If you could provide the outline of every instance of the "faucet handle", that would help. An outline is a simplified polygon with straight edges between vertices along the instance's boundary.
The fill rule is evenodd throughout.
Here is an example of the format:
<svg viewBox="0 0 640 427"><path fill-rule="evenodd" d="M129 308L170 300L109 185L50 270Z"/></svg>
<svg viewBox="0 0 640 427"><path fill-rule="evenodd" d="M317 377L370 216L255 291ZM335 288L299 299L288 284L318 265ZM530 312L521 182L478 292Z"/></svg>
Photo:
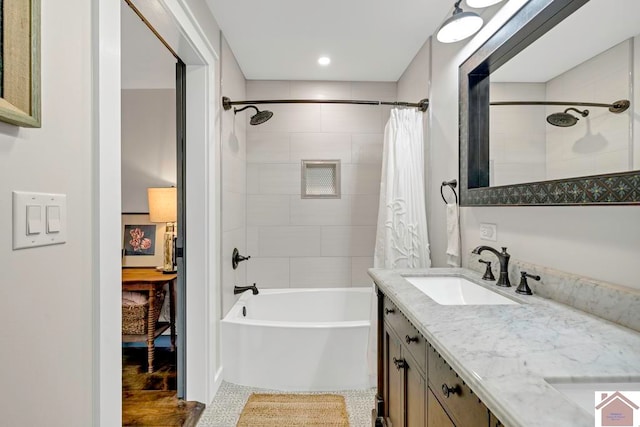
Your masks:
<svg viewBox="0 0 640 427"><path fill-rule="evenodd" d="M527 281L527 277L535 280L538 281L541 279L540 276L536 275L531 275L524 271L521 271L521 280L519 285L517 289L516 288L516 293L526 295L532 295L533 293L529 287Z"/></svg>
<svg viewBox="0 0 640 427"><path fill-rule="evenodd" d="M491 262L480 259L478 262L483 263L486 265L486 270L482 278L484 280L494 281L496 279L495 278L492 272L491 266Z"/></svg>

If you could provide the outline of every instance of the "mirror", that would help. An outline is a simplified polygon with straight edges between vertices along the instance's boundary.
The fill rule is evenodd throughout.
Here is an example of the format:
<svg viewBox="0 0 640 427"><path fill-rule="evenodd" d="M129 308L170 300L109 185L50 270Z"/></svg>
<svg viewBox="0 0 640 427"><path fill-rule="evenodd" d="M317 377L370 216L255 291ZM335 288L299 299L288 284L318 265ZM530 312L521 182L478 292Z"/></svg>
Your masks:
<svg viewBox="0 0 640 427"><path fill-rule="evenodd" d="M619 0L613 5L608 0L531 0L460 67L460 164L461 202L462 206L485 205L520 205L631 204L640 202L640 165L640 109L634 107L640 97L640 3L636 0Z"/></svg>

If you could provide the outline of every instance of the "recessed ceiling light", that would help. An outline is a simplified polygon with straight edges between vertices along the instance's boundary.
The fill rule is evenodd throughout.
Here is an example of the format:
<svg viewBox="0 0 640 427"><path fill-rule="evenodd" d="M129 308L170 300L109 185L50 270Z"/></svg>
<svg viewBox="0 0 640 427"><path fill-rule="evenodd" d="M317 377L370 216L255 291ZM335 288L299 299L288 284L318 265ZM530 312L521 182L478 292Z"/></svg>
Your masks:
<svg viewBox="0 0 640 427"><path fill-rule="evenodd" d="M318 63L323 66L326 66L330 64L331 63L331 59L329 57L323 56L318 59Z"/></svg>
<svg viewBox="0 0 640 427"><path fill-rule="evenodd" d="M487 7L500 2L501 0L467 0L466 2L469 7L474 8L482 8Z"/></svg>

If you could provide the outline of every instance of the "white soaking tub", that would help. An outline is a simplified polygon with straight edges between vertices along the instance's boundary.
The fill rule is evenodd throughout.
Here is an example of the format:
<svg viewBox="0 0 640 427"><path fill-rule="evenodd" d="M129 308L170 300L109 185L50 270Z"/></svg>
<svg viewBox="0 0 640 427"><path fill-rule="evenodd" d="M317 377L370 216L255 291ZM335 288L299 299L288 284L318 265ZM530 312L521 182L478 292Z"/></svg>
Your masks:
<svg viewBox="0 0 640 427"><path fill-rule="evenodd" d="M367 362L367 343L370 324L369 317L372 293L371 288L293 289L260 289L260 294L253 296L250 290L245 292L221 322L222 344L222 358L225 380L232 383L255 387L288 391L325 391L369 388Z"/></svg>

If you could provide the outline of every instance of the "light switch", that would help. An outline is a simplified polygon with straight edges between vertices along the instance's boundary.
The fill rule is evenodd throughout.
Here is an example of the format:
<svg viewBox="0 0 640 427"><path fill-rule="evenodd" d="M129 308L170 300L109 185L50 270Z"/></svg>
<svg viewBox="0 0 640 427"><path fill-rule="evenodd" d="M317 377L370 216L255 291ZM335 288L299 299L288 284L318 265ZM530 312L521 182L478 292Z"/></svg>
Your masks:
<svg viewBox="0 0 640 427"><path fill-rule="evenodd" d="M38 193L30 192L12 191L13 205L13 233L13 249L23 249L41 246L62 244L66 242L66 195L62 194Z"/></svg>
<svg viewBox="0 0 640 427"><path fill-rule="evenodd" d="M42 209L40 205L26 205L26 216L27 222L26 235L36 235L42 233Z"/></svg>
<svg viewBox="0 0 640 427"><path fill-rule="evenodd" d="M47 206L47 233L59 233L61 229L60 216L60 206L54 205L52 206Z"/></svg>

